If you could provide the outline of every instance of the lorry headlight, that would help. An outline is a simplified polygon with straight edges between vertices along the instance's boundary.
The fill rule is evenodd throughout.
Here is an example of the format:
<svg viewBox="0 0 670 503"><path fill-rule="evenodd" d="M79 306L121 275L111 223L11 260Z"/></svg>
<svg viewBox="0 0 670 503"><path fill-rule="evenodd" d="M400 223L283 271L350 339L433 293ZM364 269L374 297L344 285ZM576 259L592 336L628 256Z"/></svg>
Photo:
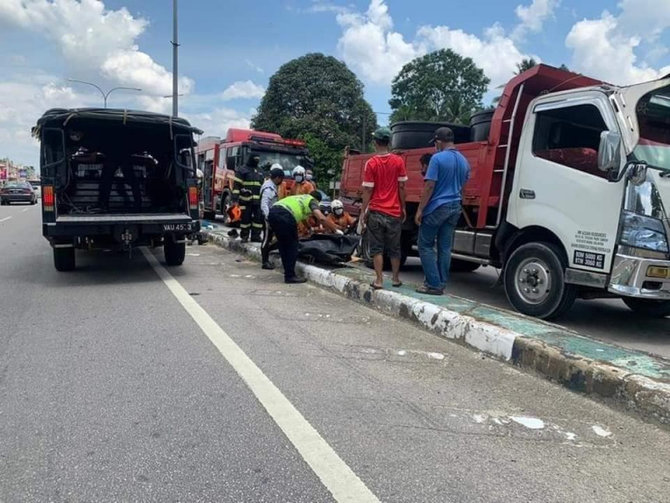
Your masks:
<svg viewBox="0 0 670 503"><path fill-rule="evenodd" d="M665 228L662 221L651 217L645 216L630 212L624 212L623 217L623 224L620 242L624 245L661 252L668 253L669 249Z"/></svg>

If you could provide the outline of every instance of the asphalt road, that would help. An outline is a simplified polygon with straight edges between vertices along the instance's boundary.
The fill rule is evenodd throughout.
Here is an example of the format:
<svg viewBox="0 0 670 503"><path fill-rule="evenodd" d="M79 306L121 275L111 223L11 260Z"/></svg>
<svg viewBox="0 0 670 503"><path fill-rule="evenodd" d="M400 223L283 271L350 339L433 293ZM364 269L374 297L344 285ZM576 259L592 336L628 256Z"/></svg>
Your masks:
<svg viewBox="0 0 670 503"><path fill-rule="evenodd" d="M670 500L670 433L618 411L446 341L310 285L283 285L280 273L261 271L258 265L212 246L190 247L184 267L163 269L160 250L147 259L143 254L78 253L78 270L60 274L53 269L50 248L40 235L38 209L15 206L0 211L0 501L199 501L310 502L335 501L444 502L661 502Z"/></svg>

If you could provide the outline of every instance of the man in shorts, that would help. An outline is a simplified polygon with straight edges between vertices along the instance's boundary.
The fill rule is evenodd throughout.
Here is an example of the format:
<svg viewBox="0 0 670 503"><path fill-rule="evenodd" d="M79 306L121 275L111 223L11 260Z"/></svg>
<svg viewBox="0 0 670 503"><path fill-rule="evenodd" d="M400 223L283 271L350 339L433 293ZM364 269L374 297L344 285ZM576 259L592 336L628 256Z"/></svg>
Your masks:
<svg viewBox="0 0 670 503"><path fill-rule="evenodd" d="M373 259L376 278L370 285L375 289L383 289L383 272L384 254L390 258L392 269L392 286L397 287L402 285L399 276L401 257L401 241L402 225L406 217L405 204L405 185L407 174L403 159L399 156L391 153L389 147L392 132L387 128L379 128L373 135L376 155L367 161L364 171L363 182L363 199L361 212L369 245L369 252Z"/></svg>

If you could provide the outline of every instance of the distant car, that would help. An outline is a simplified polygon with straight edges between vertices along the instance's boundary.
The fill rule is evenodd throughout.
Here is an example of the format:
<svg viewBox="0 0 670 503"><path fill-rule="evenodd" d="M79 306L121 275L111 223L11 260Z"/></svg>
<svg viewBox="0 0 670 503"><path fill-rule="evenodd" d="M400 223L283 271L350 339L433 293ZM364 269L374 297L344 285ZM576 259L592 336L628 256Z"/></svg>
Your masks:
<svg viewBox="0 0 670 503"><path fill-rule="evenodd" d="M28 203L32 205L37 204L37 196L32 186L27 182L8 182L0 191L0 205L7 205L16 202Z"/></svg>

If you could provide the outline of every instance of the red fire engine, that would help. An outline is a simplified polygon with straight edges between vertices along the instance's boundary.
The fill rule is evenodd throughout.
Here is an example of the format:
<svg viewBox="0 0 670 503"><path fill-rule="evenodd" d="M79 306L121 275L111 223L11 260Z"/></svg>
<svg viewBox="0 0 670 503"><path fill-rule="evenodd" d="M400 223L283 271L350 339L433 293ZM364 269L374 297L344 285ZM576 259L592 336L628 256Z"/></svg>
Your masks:
<svg viewBox="0 0 670 503"><path fill-rule="evenodd" d="M284 139L279 134L243 129L232 128L227 131L226 139L222 140L218 137L207 137L200 140L197 147L198 167L203 173L203 183L202 190L204 206L204 218L213 219L218 214L226 217L226 211L231 201L234 173L236 168L245 164L251 154L260 156L260 166L267 171L272 164L279 163L284 169L287 178L291 176L292 169L299 165L309 169L313 166L304 142L298 140Z"/></svg>

